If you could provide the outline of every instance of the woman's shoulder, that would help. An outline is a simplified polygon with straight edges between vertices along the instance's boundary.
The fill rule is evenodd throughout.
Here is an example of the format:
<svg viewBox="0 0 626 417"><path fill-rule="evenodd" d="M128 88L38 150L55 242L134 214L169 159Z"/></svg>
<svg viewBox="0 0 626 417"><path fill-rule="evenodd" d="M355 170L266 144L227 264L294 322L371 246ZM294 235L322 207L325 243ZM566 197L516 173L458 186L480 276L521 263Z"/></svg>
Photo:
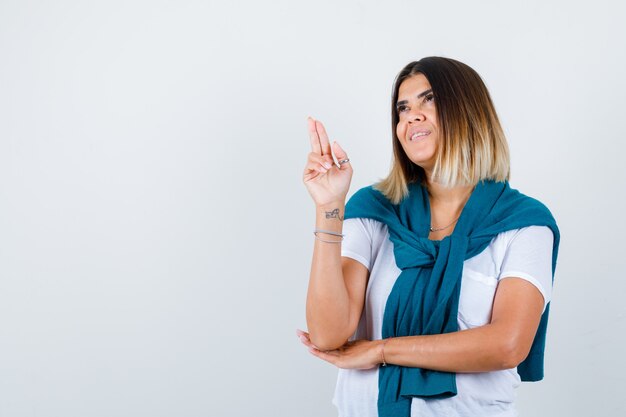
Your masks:
<svg viewBox="0 0 626 417"><path fill-rule="evenodd" d="M554 218L548 206L537 198L521 192L518 189L512 188L508 182L506 182L506 191L503 195L507 200L509 204L513 207L515 212L523 212L528 215L534 215L547 218L552 222L554 222Z"/></svg>
<svg viewBox="0 0 626 417"><path fill-rule="evenodd" d="M554 235L550 227L543 225L531 225L529 226L509 230L499 233L491 242L489 246L504 254L512 245L515 242L526 242L530 244L539 244L548 243L552 246Z"/></svg>
<svg viewBox="0 0 626 417"><path fill-rule="evenodd" d="M544 253L549 260L552 252L553 234L549 227L533 225L502 232L495 236L486 248L480 253L470 258L465 261L465 268L481 272L495 278L499 276L506 261L516 259L525 259L529 262L539 258L544 258Z"/></svg>
<svg viewBox="0 0 626 417"><path fill-rule="evenodd" d="M372 239L376 236L385 235L389 232L386 224L378 220L370 218L364 217L354 217L352 218L346 218L344 221L344 229L351 229L358 228L366 232Z"/></svg>
<svg viewBox="0 0 626 417"><path fill-rule="evenodd" d="M551 230L548 226L544 225L531 225L524 227L518 228L505 231L498 234L495 239L502 241L509 242L516 239L520 236L530 236L528 237L543 239L548 238L553 239L553 234Z"/></svg>

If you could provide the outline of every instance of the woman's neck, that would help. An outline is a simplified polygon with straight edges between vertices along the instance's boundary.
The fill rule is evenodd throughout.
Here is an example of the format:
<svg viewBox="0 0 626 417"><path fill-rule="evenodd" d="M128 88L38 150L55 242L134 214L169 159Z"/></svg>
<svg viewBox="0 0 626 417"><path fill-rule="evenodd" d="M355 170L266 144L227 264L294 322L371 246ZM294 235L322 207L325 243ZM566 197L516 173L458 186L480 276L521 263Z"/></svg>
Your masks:
<svg viewBox="0 0 626 417"><path fill-rule="evenodd" d="M455 224L461 214L474 189L474 186L464 186L446 187L436 181L432 181L431 171L426 170L426 179L425 184L429 197L431 229L428 238L432 240L440 240L454 232Z"/></svg>
<svg viewBox="0 0 626 417"><path fill-rule="evenodd" d="M447 212L456 212L460 213L468 200L474 188L472 185L466 186L446 187L438 183L428 180L426 185L430 199L431 208L433 206L442 208Z"/></svg>
<svg viewBox="0 0 626 417"><path fill-rule="evenodd" d="M430 213L430 230L428 238L432 240L440 240L453 233L457 222L473 190L473 186L445 187L438 183L428 182L426 185L429 195Z"/></svg>

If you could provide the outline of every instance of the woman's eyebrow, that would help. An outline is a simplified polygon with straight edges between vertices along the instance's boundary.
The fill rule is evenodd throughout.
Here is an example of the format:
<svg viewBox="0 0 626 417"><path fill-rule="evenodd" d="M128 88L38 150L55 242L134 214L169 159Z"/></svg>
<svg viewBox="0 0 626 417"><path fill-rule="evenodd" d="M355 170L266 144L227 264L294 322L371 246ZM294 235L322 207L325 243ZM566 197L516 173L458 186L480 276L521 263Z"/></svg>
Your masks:
<svg viewBox="0 0 626 417"><path fill-rule="evenodd" d="M429 89L417 95L417 99L419 99L432 92L432 89ZM396 103L396 107L402 105L406 104L409 102L406 100L401 100L403 101L399 101Z"/></svg>

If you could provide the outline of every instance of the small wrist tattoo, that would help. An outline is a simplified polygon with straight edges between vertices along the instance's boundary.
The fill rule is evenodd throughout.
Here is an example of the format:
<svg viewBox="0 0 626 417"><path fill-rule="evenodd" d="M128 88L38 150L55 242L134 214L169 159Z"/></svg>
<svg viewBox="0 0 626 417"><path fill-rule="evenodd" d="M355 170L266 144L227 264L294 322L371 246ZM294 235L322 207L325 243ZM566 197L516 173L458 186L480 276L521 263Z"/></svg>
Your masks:
<svg viewBox="0 0 626 417"><path fill-rule="evenodd" d="M343 217L339 215L339 209L337 208L331 211L325 211L325 215L326 219L336 218L340 220L341 221L343 221Z"/></svg>

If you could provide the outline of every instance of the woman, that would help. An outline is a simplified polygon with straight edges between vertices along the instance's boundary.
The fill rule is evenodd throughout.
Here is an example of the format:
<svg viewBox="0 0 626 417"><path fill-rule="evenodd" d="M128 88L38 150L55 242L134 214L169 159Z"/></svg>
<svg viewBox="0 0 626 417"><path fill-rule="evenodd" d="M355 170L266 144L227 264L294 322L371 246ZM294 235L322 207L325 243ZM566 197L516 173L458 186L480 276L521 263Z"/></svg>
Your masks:
<svg viewBox="0 0 626 417"><path fill-rule="evenodd" d="M347 154L336 142L331 146L322 122L308 119L312 151L308 157L303 180L317 207L314 251L307 300L307 332L297 332L312 354L340 368L334 401L340 416L515 416L514 394L521 380L542 380L546 325L559 240L558 228L547 207L509 187L509 149L487 89L476 71L459 61L440 57L430 57L408 64L395 79L392 104L393 167L387 179L359 191L344 205L353 171Z"/></svg>

